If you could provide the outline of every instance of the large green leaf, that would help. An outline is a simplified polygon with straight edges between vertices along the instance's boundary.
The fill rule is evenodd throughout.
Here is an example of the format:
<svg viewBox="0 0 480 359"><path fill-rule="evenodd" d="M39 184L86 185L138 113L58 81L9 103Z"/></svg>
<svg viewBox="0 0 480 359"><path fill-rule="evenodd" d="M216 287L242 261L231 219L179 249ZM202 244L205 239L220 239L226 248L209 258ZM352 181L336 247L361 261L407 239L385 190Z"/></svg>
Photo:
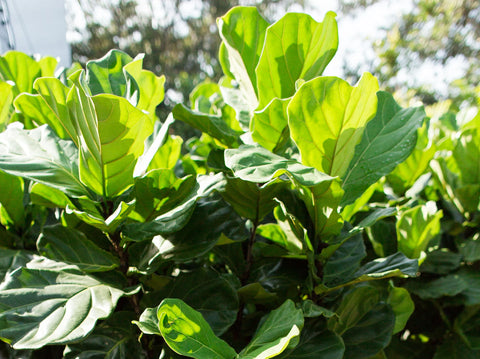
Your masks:
<svg viewBox="0 0 480 359"><path fill-rule="evenodd" d="M72 117L69 109L67 105L67 97L70 89L59 80L55 78L38 78L34 84L34 88L37 94L24 93L17 97L14 102L16 110L21 112L24 117L28 118L38 124L46 124L53 129L60 138L65 139L72 139L78 147L78 140L76 134L76 128L75 121Z"/></svg>
<svg viewBox="0 0 480 359"><path fill-rule="evenodd" d="M114 309L119 298L125 293L121 290L110 286L84 273L74 266L68 267L60 262L47 262L45 264L32 268L20 268L9 275L8 280L3 283L0 293L0 336L16 349L33 349L52 344L61 344L79 340L88 335L93 329L98 319L102 319L108 317Z"/></svg>
<svg viewBox="0 0 480 359"><path fill-rule="evenodd" d="M40 254L51 259L73 264L86 272L98 272L111 270L119 266L119 260L110 253L97 246L94 242L90 240L80 231L58 225L44 227L42 232L37 241L37 247Z"/></svg>
<svg viewBox="0 0 480 359"><path fill-rule="evenodd" d="M302 310L295 308L295 304L291 300L287 300L278 308L270 312L264 321L257 330L254 336L250 342L239 354L239 359L267 359L282 353L285 349L295 347L298 343L300 332L304 324L304 320Z"/></svg>
<svg viewBox="0 0 480 359"><path fill-rule="evenodd" d="M220 116L201 113L191 110L182 104L177 104L172 111L174 118L182 121L194 127L218 140L225 145L229 147L237 147L239 140L239 136L242 132L231 128L228 124L225 119Z"/></svg>
<svg viewBox="0 0 480 359"><path fill-rule="evenodd" d="M265 32L269 24L259 13L255 7L235 7L222 17L217 20L219 31L223 41L228 59L228 70L233 74L250 106L251 110L255 109L258 103L257 82L257 76L255 69L261 56L265 38ZM222 66L227 67L225 63Z"/></svg>
<svg viewBox="0 0 480 359"><path fill-rule="evenodd" d="M452 337L447 339L440 345L438 347L433 358L434 359L474 359L478 358L480 354L480 350L473 350L466 345L460 338L456 337Z"/></svg>
<svg viewBox="0 0 480 359"><path fill-rule="evenodd" d="M188 273L182 273L161 290L154 292L152 298L158 301L162 298L178 298L194 308L202 314L204 319L208 322L214 333L219 336L223 334L236 320L239 305L239 301L236 290L225 276L209 268L201 268ZM214 297L211 293L215 293Z"/></svg>
<svg viewBox="0 0 480 359"><path fill-rule="evenodd" d="M1 190L0 192L1 218L2 224L13 224L14 226L21 227L25 220L25 210L23 201L24 197L24 183L22 179L4 172L0 170L0 186ZM5 213L8 218L4 218Z"/></svg>
<svg viewBox="0 0 480 359"><path fill-rule="evenodd" d="M113 94L118 96L125 97L127 82L125 75L122 68L133 60L128 54L115 49L109 51L105 56L97 60L87 61L85 79L88 85L92 95L105 94Z"/></svg>
<svg viewBox="0 0 480 359"><path fill-rule="evenodd" d="M377 102L376 93L378 89L378 82L370 73L365 73L356 87L351 87L346 81L333 77L320 77L307 82L300 87L293 97L287 109L291 135L301 152L303 165L314 167L318 170L329 175L343 177L354 155L356 145L360 142L366 125L375 115L377 108Z"/></svg>
<svg viewBox="0 0 480 359"><path fill-rule="evenodd" d="M399 251L400 251L410 258L419 258L422 252L425 251L431 239L432 239L440 233L440 220L443 216L443 212L437 209L435 202L428 202L424 205L420 205L402 212L399 216L396 225L397 238Z"/></svg>
<svg viewBox="0 0 480 359"><path fill-rule="evenodd" d="M9 81L13 81L15 84L13 88L14 92L14 97L23 92L32 93L34 80L41 75L41 69L38 63L33 58L22 52L16 51L10 51L0 57L0 79L5 82Z"/></svg>
<svg viewBox="0 0 480 359"><path fill-rule="evenodd" d="M79 196L89 194L84 185L80 182L78 170L78 151L74 144L70 141L61 140L54 134L52 130L45 125L32 130L25 130L20 128L15 124L11 124L4 132L0 133L0 169L8 173L26 178L53 187L62 191L71 196Z"/></svg>
<svg viewBox="0 0 480 359"><path fill-rule="evenodd" d="M295 87L297 79L310 80L321 75L327 65L333 57L338 47L338 31L334 12L328 12L323 22L319 23L307 14L289 13L267 29L265 37L265 42L261 56L255 71L257 78L257 84L259 99L259 109L263 109L273 98L287 98L295 94Z"/></svg>
<svg viewBox="0 0 480 359"><path fill-rule="evenodd" d="M251 121L250 128L253 140L265 148L273 152L277 152L282 149L289 139L290 138L289 134L287 114L287 107L291 99L282 99L274 98L264 109L255 112Z"/></svg>
<svg viewBox="0 0 480 359"><path fill-rule="evenodd" d="M378 109L376 115L367 125L360 143L355 149L355 154L343 178L343 187L345 194L342 200L342 205L350 204L364 192L368 187L393 170L396 166L407 158L415 147L417 135L417 130L425 116L423 108L403 109L397 105L392 95L385 92L378 92Z"/></svg>
<svg viewBox="0 0 480 359"><path fill-rule="evenodd" d="M159 321L160 331L164 339L171 349L182 355L198 359L233 359L237 355L234 349L230 347L227 343L216 336L201 314L189 306L179 299L164 299L157 309L157 314Z"/></svg>
<svg viewBox="0 0 480 359"><path fill-rule="evenodd" d="M80 342L67 345L65 349L63 358L68 359L127 359L134 358L143 359L145 356L143 349L131 322L135 317L134 312L119 312L113 314L110 318L98 325L88 337Z"/></svg>

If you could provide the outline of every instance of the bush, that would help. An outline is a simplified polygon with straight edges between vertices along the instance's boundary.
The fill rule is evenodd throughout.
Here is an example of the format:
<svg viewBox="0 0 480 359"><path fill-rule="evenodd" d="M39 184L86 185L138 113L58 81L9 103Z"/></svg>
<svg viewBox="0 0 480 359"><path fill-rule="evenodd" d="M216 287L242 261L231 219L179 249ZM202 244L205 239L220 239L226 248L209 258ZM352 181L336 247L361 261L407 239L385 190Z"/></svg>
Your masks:
<svg viewBox="0 0 480 359"><path fill-rule="evenodd" d="M0 144L0 231L0 337L5 343L2 348L4 357L32 357L99 358L353 358L477 358L480 348L479 200L480 194L480 116L461 124L452 113L426 121L423 108L401 108L368 72L353 87L340 78L321 76L338 47L336 16L329 12L320 24L305 14L288 14L270 26L253 7L236 7L217 21L223 42L218 55L225 75L219 83L203 82L191 93L190 106L178 104L162 124L155 116L155 107L162 101L164 78L142 69L142 59L114 49L101 59L88 62L84 70L75 66L54 77L56 61L48 57L37 61L19 52L11 52L0 58L2 100ZM201 138L183 139L168 132L173 120L183 121L201 132Z"/></svg>

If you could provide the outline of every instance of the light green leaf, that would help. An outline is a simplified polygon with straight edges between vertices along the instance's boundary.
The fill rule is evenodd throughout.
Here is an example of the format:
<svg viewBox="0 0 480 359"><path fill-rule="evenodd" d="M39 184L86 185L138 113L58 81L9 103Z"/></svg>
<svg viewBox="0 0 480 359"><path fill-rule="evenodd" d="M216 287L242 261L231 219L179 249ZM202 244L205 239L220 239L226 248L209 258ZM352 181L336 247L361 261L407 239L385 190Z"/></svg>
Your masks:
<svg viewBox="0 0 480 359"><path fill-rule="evenodd" d="M32 203L50 208L66 208L68 204L70 207L74 207L74 206L70 199L61 191L52 187L47 186L41 183L34 183L30 190L30 199Z"/></svg>
<svg viewBox="0 0 480 359"><path fill-rule="evenodd" d="M256 7L234 7L226 14L217 20L219 31L224 44L225 54L228 59L228 64L223 61L222 66L227 69L233 74L250 106L252 111L258 106L257 79L257 75L255 69L259 61L265 41L265 32L269 24L259 13Z"/></svg>
<svg viewBox="0 0 480 359"><path fill-rule="evenodd" d="M55 75L55 71L58 64L58 60L56 58L49 56L44 56L37 61L41 69L41 76L44 77L54 77Z"/></svg>
<svg viewBox="0 0 480 359"><path fill-rule="evenodd" d="M295 84L298 79L310 80L321 75L327 65L333 57L338 47L338 31L334 12L328 12L323 22L319 23L307 14L289 13L267 29L262 54L255 70L257 78L256 84L258 89L259 103L258 109L262 109L274 98L288 98L296 92Z"/></svg>
<svg viewBox="0 0 480 359"><path fill-rule="evenodd" d="M113 49L109 51L105 56L97 60L88 61L86 65L86 73L85 79L88 85L92 95L105 94L113 94L118 96L125 97L127 84L126 78L123 70L124 66L133 61L132 58L127 54L121 51Z"/></svg>
<svg viewBox="0 0 480 359"><path fill-rule="evenodd" d="M25 221L25 210L23 201L24 197L24 183L22 179L4 172L0 170L0 204L3 212L1 218L2 224L6 225L7 223L19 227L23 225ZM2 218L6 211L6 213L8 218Z"/></svg>
<svg viewBox="0 0 480 359"><path fill-rule="evenodd" d="M13 95L13 86L6 82L0 82L0 131L3 131L10 120L10 116L12 108L12 103L14 98Z"/></svg>
<svg viewBox="0 0 480 359"><path fill-rule="evenodd" d="M34 80L41 75L41 69L38 63L33 58L22 52L16 51L10 51L0 57L0 79L5 82L12 81L16 84L13 88L14 93L14 97L23 92L32 93Z"/></svg>
<svg viewBox="0 0 480 359"><path fill-rule="evenodd" d="M463 184L478 184L480 181L480 128L478 129L468 129L462 132L460 137L457 142L452 154L455 161L458 167L461 180ZM478 122L480 122L479 118Z"/></svg>
<svg viewBox="0 0 480 359"><path fill-rule="evenodd" d="M212 330L201 314L189 306L179 299L164 299L158 308L157 313L159 321L160 331L164 339L171 349L179 354L193 358L200 359L232 359L236 357L236 352L224 341L216 337Z"/></svg>
<svg viewBox="0 0 480 359"><path fill-rule="evenodd" d="M108 317L114 309L118 300L125 292L110 286L86 274L73 266L67 267L59 261L56 268L51 268L52 262L47 262L44 267L30 268L20 268L9 275L8 281L4 282L0 294L0 336L16 349L34 349L51 344L62 344L80 340L89 334L93 329L98 319L102 319Z"/></svg>
<svg viewBox="0 0 480 359"><path fill-rule="evenodd" d="M282 99L274 98L263 110L254 112L254 114L250 124L250 130L252 133L253 140L270 151L277 152L282 149L290 138L289 134L287 114L287 107L291 99Z"/></svg>
<svg viewBox="0 0 480 359"><path fill-rule="evenodd" d="M395 324L393 334L395 334L403 330L408 320L414 311L415 307L414 303L410 296L409 292L404 288L394 287L391 288L387 302L392 308L395 314Z"/></svg>
<svg viewBox="0 0 480 359"><path fill-rule="evenodd" d="M300 150L303 165L314 167L321 172L334 176L344 176L353 157L356 145L360 142L366 125L375 115L377 108L377 102L376 93L378 89L378 82L370 73L365 73L356 87L351 87L346 81L333 77L320 77L307 82L300 87L293 97L287 109L291 135Z"/></svg>
<svg viewBox="0 0 480 359"><path fill-rule="evenodd" d="M78 152L73 142L59 139L46 125L40 127L32 130L25 130L20 128L15 124L11 124L4 132L0 133L0 169L10 174L27 178L33 181L42 183L46 185L60 190L70 196L79 196L87 194L88 192L84 185L80 182L78 172Z"/></svg>
<svg viewBox="0 0 480 359"><path fill-rule="evenodd" d="M304 324L303 314L301 309L296 309L294 304L291 300L287 300L278 308L270 312L264 321L257 330L254 336L250 342L239 354L239 359L266 359L274 357L281 353L286 349L295 347L298 343L300 332Z"/></svg>
<svg viewBox="0 0 480 359"><path fill-rule="evenodd" d="M419 258L422 252L425 251L431 239L432 239L440 233L440 220L443 216L443 212L437 209L435 202L428 202L424 205L420 205L402 212L398 217L396 227L398 245L398 249L409 258Z"/></svg>
<svg viewBox="0 0 480 359"><path fill-rule="evenodd" d="M119 260L109 252L103 250L85 236L85 234L75 229L55 225L44 227L42 232L37 241L37 249L40 254L51 259L56 260L75 265L86 272L98 272L111 270L119 266Z"/></svg>
<svg viewBox="0 0 480 359"><path fill-rule="evenodd" d="M67 105L67 97L70 89L59 80L55 78L38 78L34 84L34 88L37 94L24 93L17 97L14 102L16 110L20 112L27 118L39 124L46 124L55 131L58 136L63 139L72 139L78 147L79 143L77 137L77 133L75 120L71 116L70 111Z"/></svg>
<svg viewBox="0 0 480 359"><path fill-rule="evenodd" d="M281 227L277 224L270 223L268 224L264 224L257 227L257 234L263 237L268 239L284 248L292 253L298 254L302 252L302 242L292 233L287 233L283 231Z"/></svg>
<svg viewBox="0 0 480 359"><path fill-rule="evenodd" d="M80 342L67 345L63 354L64 359L143 359L146 357L140 341L138 339L138 334L130 323L135 316L134 312L117 312L105 321L98 325L88 337Z"/></svg>
<svg viewBox="0 0 480 359"><path fill-rule="evenodd" d="M228 147L238 147L239 137L242 132L232 129L221 116L206 114L190 110L182 104L178 104L173 108L172 112L175 119L180 120L190 125L220 141L220 142Z"/></svg>
<svg viewBox="0 0 480 359"><path fill-rule="evenodd" d="M132 103L139 109L146 111L153 122L156 118L156 107L163 101L165 92L164 88L165 80L165 76L156 76L153 72L142 69L143 61L143 55L139 55L131 62L125 65L123 69L131 78L127 78L127 88L128 92L134 92L128 94L130 100L138 99ZM132 77L136 84L132 84ZM138 90L138 94L134 93Z"/></svg>
<svg viewBox="0 0 480 359"><path fill-rule="evenodd" d="M136 324L142 332L146 334L150 334L161 335L159 324L159 321L157 315L157 308L146 308L140 317L138 321L132 321L132 323Z"/></svg>
<svg viewBox="0 0 480 359"><path fill-rule="evenodd" d="M415 147L417 136L417 130L426 114L422 108L403 109L397 105L392 95L385 92L378 92L378 109L376 115L367 125L360 143L355 149L355 153L343 178L343 188L346 194L342 200L343 206L351 203L363 193L368 187L393 170L396 166L407 158Z"/></svg>

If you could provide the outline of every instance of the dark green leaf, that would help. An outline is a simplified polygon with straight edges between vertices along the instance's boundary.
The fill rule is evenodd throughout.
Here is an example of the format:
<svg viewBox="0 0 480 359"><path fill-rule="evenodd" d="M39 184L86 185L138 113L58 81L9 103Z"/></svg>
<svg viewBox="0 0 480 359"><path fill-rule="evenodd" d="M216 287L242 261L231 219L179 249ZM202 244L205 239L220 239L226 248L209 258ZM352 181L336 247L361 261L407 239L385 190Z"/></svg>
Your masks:
<svg viewBox="0 0 480 359"><path fill-rule="evenodd" d="M75 265L86 272L94 272L107 271L115 268L119 266L119 260L110 253L97 246L94 242L90 240L81 232L71 228L64 227L60 225L44 227L42 233L38 239L37 243L37 247L40 254L54 260L60 261Z"/></svg>
<svg viewBox="0 0 480 359"><path fill-rule="evenodd" d="M350 204L364 192L368 187L393 170L396 166L407 158L415 147L418 129L425 115L423 108L403 109L397 105L392 95L385 92L378 92L378 109L376 115L367 125L360 143L355 149L355 154L343 178L343 188L346 194L342 200L342 205Z"/></svg>

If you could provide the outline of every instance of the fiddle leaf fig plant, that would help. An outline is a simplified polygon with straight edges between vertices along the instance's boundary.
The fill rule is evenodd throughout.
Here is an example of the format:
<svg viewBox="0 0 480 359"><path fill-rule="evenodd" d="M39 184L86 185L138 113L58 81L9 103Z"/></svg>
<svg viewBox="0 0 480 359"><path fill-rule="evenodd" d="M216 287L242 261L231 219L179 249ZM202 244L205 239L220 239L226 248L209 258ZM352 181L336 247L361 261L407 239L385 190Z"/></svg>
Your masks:
<svg viewBox="0 0 480 359"><path fill-rule="evenodd" d="M323 358L336 359L409 358L412 351L426 357L450 357L456 347L466 358L479 355L479 243L478 160L480 116L452 127L440 118L425 121L424 107L404 108L384 90L372 74L364 73L356 85L324 73L339 43L335 14L329 11L320 23L307 14L289 13L270 25L254 7L235 7L216 21L222 42L218 52L224 75L217 84L209 80L197 85L190 95L190 103L176 104L168 118L157 118L155 110L164 97L164 78L142 68L143 54L133 58L120 50L111 50L103 58L70 68L55 76L55 63L48 58L37 61L15 51L0 57L0 131L0 324L0 356L8 358L184 358L211 359ZM170 125L179 120L199 130L200 136L182 140Z"/></svg>

